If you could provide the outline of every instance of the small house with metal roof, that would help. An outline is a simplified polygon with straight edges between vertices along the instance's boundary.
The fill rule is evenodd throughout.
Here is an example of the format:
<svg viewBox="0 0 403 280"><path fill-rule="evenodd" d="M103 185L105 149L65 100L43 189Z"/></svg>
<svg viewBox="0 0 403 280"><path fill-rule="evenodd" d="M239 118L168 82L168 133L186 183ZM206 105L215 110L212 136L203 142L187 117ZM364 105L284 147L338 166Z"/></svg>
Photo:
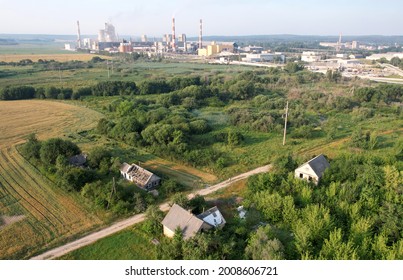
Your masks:
<svg viewBox="0 0 403 280"><path fill-rule="evenodd" d="M318 156L305 163L298 167L295 171L295 177L298 178L306 180L310 182L312 182L316 185L318 185L320 180L322 177L326 169L330 167L330 165L326 158L322 154Z"/></svg>

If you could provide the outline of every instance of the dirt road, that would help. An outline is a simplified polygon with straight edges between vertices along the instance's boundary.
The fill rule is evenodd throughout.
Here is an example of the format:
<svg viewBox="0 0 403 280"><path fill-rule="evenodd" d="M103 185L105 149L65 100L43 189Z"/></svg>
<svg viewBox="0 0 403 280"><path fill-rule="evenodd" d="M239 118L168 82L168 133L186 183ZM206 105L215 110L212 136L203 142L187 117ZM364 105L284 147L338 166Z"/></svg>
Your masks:
<svg viewBox="0 0 403 280"><path fill-rule="evenodd" d="M37 260L41 260L52 259L60 257L70 252L95 242L96 241L110 235L122 230L128 227L144 221L145 215L143 214L133 215L132 217L118 222L108 227L88 235L75 241L69 243L54 249L48 251L40 255L36 256L30 259ZM271 165L267 165L239 175L218 184L209 187L195 192L187 196L190 198L194 197L196 195L200 195L204 196L214 192L220 189L227 187L233 183L247 178L253 175L270 171ZM164 203L160 205L160 209L165 212L169 210L170 207L168 203Z"/></svg>

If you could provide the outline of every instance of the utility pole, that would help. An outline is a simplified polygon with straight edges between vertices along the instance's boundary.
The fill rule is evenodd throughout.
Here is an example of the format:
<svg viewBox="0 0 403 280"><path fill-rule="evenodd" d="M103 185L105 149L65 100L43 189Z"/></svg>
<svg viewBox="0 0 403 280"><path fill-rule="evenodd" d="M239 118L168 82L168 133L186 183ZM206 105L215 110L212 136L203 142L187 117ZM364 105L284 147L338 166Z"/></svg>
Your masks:
<svg viewBox="0 0 403 280"><path fill-rule="evenodd" d="M287 124L288 116L288 108L289 110L288 104L289 104L287 100L285 111L285 122L284 129L283 142L283 146L285 145L286 139Z"/></svg>

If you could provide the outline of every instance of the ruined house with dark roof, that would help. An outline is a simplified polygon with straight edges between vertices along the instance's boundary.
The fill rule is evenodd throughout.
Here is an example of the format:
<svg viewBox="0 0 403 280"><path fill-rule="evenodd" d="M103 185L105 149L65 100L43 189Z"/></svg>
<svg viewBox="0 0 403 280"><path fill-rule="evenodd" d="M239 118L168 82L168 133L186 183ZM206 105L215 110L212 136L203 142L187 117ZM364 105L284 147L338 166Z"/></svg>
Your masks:
<svg viewBox="0 0 403 280"><path fill-rule="evenodd" d="M139 187L146 190L150 190L156 187L160 184L161 180L162 179L151 172L135 164L128 165L130 164L126 163L123 163L120 169L120 171L122 175L125 179L134 183Z"/></svg>
<svg viewBox="0 0 403 280"><path fill-rule="evenodd" d="M81 154L73 156L68 159L70 165L78 167L84 167L87 161L87 155L85 154Z"/></svg>

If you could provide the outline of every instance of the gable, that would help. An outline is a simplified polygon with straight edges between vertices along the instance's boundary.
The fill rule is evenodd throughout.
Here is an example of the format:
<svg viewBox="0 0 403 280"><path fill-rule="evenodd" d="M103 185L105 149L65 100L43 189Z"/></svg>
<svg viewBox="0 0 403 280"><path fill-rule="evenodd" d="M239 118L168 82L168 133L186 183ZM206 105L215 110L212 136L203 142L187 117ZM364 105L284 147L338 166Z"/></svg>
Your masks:
<svg viewBox="0 0 403 280"><path fill-rule="evenodd" d="M305 163L299 167L295 170L295 173L305 174L314 177L320 178L323 174L326 169L330 167L330 165L324 156L322 154L318 156Z"/></svg>
<svg viewBox="0 0 403 280"><path fill-rule="evenodd" d="M304 164L295 170L296 175L297 173L301 174L300 173L308 175L312 177L320 177L320 175L317 175L317 174L308 163L306 163Z"/></svg>
<svg viewBox="0 0 403 280"><path fill-rule="evenodd" d="M226 222L224 218L218 208L216 206L214 207L199 215L198 214L198 218L202 219L205 222L212 226L217 227L218 227L225 224Z"/></svg>

